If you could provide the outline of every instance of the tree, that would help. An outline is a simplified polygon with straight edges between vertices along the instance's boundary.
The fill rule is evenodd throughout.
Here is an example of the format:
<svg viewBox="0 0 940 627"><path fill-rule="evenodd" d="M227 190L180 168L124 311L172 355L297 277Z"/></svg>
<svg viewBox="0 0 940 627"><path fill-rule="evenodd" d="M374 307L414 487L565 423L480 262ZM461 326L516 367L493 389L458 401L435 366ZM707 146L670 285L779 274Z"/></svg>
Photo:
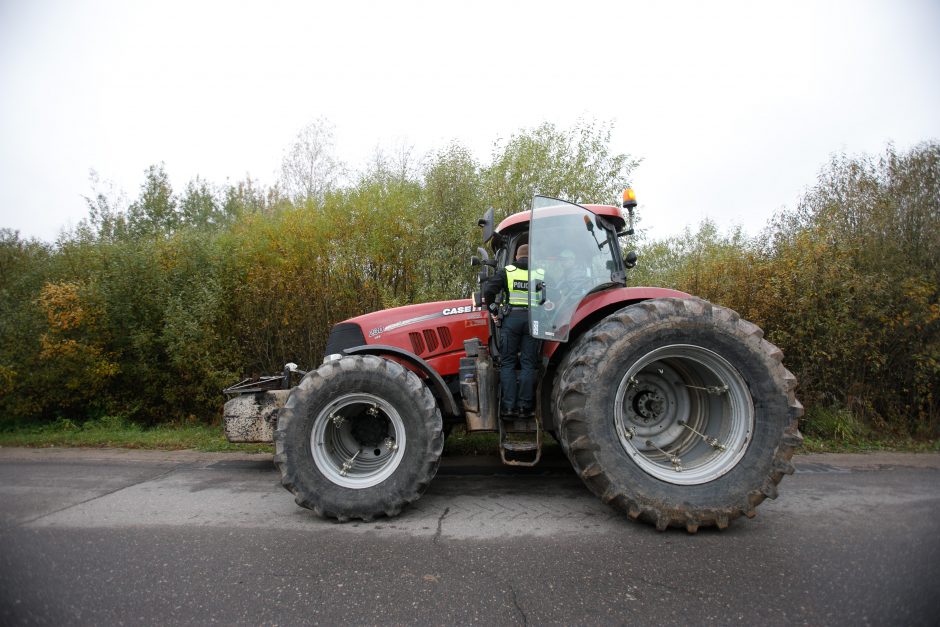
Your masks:
<svg viewBox="0 0 940 627"><path fill-rule="evenodd" d="M126 213L127 201L123 193L116 191L113 183L109 181L102 181L96 171L92 169L89 174L89 178L92 189L92 196L84 196L88 212L88 218L80 223L77 230L80 236L93 239L97 238L109 241L123 237L127 234L127 224Z"/></svg>
<svg viewBox="0 0 940 627"><path fill-rule="evenodd" d="M130 232L139 237L155 237L171 233L180 225L180 215L177 210L177 200L174 195L164 164L152 165L147 169L145 181L142 185L139 198L131 204L128 210L128 220Z"/></svg>
<svg viewBox="0 0 940 627"><path fill-rule="evenodd" d="M297 135L294 142L283 156L280 182L287 196L297 205L310 201L321 203L325 194L334 188L343 172L343 164L334 156L334 126L324 119L320 118L304 127Z"/></svg>
<svg viewBox="0 0 940 627"><path fill-rule="evenodd" d="M207 182L197 177L188 183L180 202L181 221L185 224L199 228L214 227L219 226L224 223L226 217L213 191Z"/></svg>
<svg viewBox="0 0 940 627"><path fill-rule="evenodd" d="M505 146L496 145L492 163L485 171L486 197L490 204L509 213L529 209L533 195L540 194L552 196L573 202L615 201L619 192L627 183L630 173L639 162L622 153L612 155L610 147L612 125L582 122L567 130L560 129L550 123L545 123L534 129L511 136Z"/></svg>
<svg viewBox="0 0 940 627"><path fill-rule="evenodd" d="M227 222L235 221L249 215L264 214L280 200L275 189L266 189L250 176L246 176L246 178L233 184L227 184L223 192L221 212Z"/></svg>
<svg viewBox="0 0 940 627"><path fill-rule="evenodd" d="M457 298L469 295L474 286L475 271L467 262L470 254L480 242L480 231L476 224L485 209L480 168L468 149L456 143L452 144L429 157L424 172L421 225L425 233L424 241L433 242L423 257L424 272L422 298L433 299Z"/></svg>

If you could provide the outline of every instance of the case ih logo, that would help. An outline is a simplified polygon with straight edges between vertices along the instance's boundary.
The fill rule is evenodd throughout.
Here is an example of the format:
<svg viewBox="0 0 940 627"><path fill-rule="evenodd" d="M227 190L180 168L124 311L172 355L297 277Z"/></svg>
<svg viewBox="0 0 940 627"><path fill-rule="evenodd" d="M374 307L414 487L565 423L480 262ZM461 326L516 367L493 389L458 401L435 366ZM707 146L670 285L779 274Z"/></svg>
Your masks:
<svg viewBox="0 0 940 627"><path fill-rule="evenodd" d="M475 311L481 311L482 308L472 306L471 304L466 306L462 306L451 308L445 308L442 313L445 316L453 315L458 314L471 313Z"/></svg>

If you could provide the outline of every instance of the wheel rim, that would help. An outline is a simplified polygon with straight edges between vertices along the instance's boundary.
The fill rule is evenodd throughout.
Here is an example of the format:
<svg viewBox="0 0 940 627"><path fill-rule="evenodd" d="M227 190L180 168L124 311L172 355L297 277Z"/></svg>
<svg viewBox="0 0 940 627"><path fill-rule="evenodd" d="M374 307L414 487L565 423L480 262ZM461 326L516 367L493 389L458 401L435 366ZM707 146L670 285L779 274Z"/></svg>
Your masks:
<svg viewBox="0 0 940 627"><path fill-rule="evenodd" d="M388 402L372 394L359 393L342 396L330 403L317 415L311 435L311 448L313 459L319 471L335 484L354 489L362 489L377 485L393 474L403 458L406 442L404 424L398 412Z"/></svg>
<svg viewBox="0 0 940 627"><path fill-rule="evenodd" d="M753 434L754 410L749 390L741 375L722 357L710 350L692 345L669 345L646 354L629 369L621 381L615 398L614 423L622 446L640 468L653 477L676 485L693 485L709 482L729 472L742 458Z"/></svg>

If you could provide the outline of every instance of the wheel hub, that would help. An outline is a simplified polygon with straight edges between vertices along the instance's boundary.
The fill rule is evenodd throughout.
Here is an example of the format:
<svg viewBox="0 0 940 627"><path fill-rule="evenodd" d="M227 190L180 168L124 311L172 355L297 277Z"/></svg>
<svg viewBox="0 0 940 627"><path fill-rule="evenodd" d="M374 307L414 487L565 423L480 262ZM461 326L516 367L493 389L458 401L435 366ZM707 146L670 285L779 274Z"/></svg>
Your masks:
<svg viewBox="0 0 940 627"><path fill-rule="evenodd" d="M323 408L316 417L311 434L311 452L317 468L327 479L340 486L361 489L374 486L391 476L402 460L406 442L404 423L395 408L383 399L371 394L362 393L346 395L338 398Z"/></svg>
<svg viewBox="0 0 940 627"><path fill-rule="evenodd" d="M350 431L352 436L364 447L374 447L387 437L388 431L388 420L383 416L374 408L370 408L358 416L350 420L351 424Z"/></svg>
<svg viewBox="0 0 940 627"><path fill-rule="evenodd" d="M665 399L654 390L643 390L634 397L632 405L635 413L641 417L642 421L647 423L657 418L663 411L665 407Z"/></svg>
<svg viewBox="0 0 940 627"><path fill-rule="evenodd" d="M681 415L687 414L689 402L686 391L669 385L668 380L678 376L671 369L659 368L639 372L627 385L622 402L618 403L626 427L645 439L651 439L659 445L675 439L683 429L677 425Z"/></svg>

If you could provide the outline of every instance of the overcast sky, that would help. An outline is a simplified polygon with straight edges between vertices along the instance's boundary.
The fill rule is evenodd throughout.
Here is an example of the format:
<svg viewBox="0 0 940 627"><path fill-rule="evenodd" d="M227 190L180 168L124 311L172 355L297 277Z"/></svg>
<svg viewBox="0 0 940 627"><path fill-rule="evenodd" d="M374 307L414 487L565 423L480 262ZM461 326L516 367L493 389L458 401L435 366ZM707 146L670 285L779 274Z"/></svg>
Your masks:
<svg viewBox="0 0 940 627"><path fill-rule="evenodd" d="M411 144L419 155L458 139L486 162L495 140L548 120L566 128L581 118L614 122L613 150L643 159L633 178L645 226L653 237L670 235L709 216L725 229L737 224L755 234L781 206L792 207L833 152L878 153L892 140L900 150L940 136L940 1L738 2L311 2L0 0L0 225L47 241L85 216L91 168L135 198L147 166L163 161L177 191L197 174L217 185L249 174L267 184L275 182L283 152L301 127L321 116L336 124L337 154L355 168L376 150Z"/></svg>

